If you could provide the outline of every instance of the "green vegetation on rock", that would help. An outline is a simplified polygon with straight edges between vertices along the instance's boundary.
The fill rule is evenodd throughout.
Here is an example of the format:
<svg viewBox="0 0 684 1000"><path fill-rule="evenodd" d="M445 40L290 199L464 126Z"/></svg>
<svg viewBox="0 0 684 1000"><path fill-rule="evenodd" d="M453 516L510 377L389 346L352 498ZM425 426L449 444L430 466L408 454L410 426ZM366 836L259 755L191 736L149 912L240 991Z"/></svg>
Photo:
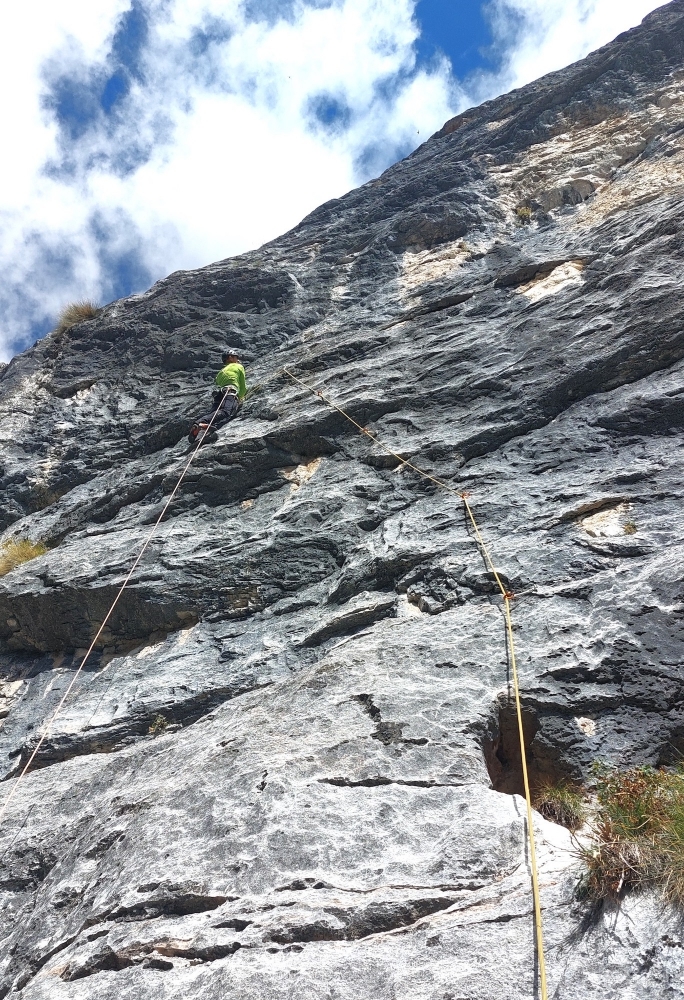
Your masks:
<svg viewBox="0 0 684 1000"><path fill-rule="evenodd" d="M596 768L597 788L597 811L592 824L592 839L588 846L581 847L580 854L586 869L580 881L580 893L593 899L616 899L629 890L655 890L671 903L684 904L684 770L656 770L649 767L636 767L623 771L601 765Z"/></svg>
<svg viewBox="0 0 684 1000"><path fill-rule="evenodd" d="M162 715L158 713L152 721L149 727L149 733L154 736L162 734L168 728L168 720Z"/></svg>
<svg viewBox="0 0 684 1000"><path fill-rule="evenodd" d="M585 821L587 811L585 790L581 787L562 781L555 784L547 783L540 786L535 793L533 803L536 810L549 820L564 826L573 831L579 829Z"/></svg>

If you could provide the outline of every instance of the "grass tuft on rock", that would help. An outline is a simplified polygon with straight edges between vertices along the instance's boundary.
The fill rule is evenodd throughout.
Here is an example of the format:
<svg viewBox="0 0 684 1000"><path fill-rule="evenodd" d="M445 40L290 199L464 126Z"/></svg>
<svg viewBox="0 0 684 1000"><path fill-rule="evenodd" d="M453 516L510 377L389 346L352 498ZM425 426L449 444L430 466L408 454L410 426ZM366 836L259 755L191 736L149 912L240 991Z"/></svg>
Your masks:
<svg viewBox="0 0 684 1000"><path fill-rule="evenodd" d="M592 837L589 844L580 848L580 854L585 870L579 885L580 894L595 900L617 900L629 890L654 890L672 904L684 906L684 771L680 768L673 771L659 770L648 767L637 767L622 771L604 766L596 769L597 791L597 810L592 825Z"/></svg>
<svg viewBox="0 0 684 1000"><path fill-rule="evenodd" d="M101 309L89 300L81 300L69 304L63 309L59 317L57 325L55 329L55 333L63 333L77 324L96 317Z"/></svg>
<svg viewBox="0 0 684 1000"><path fill-rule="evenodd" d="M515 208L515 213L519 221L523 225L527 225L531 223L532 217L532 211L530 207L522 205Z"/></svg>
<svg viewBox="0 0 684 1000"><path fill-rule="evenodd" d="M538 787L533 796L533 804L535 809L551 821L564 826L572 831L579 829L584 823L587 814L586 793L583 788L566 781L561 781L557 783L546 782Z"/></svg>
<svg viewBox="0 0 684 1000"><path fill-rule="evenodd" d="M151 723L148 730L151 735L161 735L168 728L168 720L163 715L159 714L154 717Z"/></svg>
<svg viewBox="0 0 684 1000"><path fill-rule="evenodd" d="M41 542L34 543L27 539L11 539L4 542L0 548L0 576L4 576L18 566L24 563L44 554L48 551L47 547Z"/></svg>

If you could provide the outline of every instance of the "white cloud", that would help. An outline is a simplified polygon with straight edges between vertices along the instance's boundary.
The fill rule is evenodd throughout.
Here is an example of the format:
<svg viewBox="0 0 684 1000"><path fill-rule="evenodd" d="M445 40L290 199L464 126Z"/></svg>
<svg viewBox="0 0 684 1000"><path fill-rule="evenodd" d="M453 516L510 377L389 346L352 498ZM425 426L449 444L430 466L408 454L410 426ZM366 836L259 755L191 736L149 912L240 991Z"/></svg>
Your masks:
<svg viewBox="0 0 684 1000"><path fill-rule="evenodd" d="M663 4L663 0L562 0L489 0L488 10L495 37L495 43L503 57L502 69L490 83L498 93L521 86L543 75L580 59L613 39L622 32L640 23L646 15Z"/></svg>
<svg viewBox="0 0 684 1000"><path fill-rule="evenodd" d="M137 266L142 283L180 267L193 267L252 248L290 228L317 205L367 179L363 158L382 168L405 153L453 112L453 84L444 65L422 73L415 70L413 0L331 0L307 4L298 0L277 19L246 18L240 0L110 0L43 3L15 6L3 26L0 61L5 93L19 92L17 105L4 104L0 114L4 134L13 135L12 154L0 162L0 350L6 352L73 297L111 298L122 268ZM98 106L99 98L117 66L111 48L123 15L132 10L146 31L138 60L129 60L128 89L108 116ZM317 109L337 111L334 123L316 120ZM135 30L127 40L135 48Z"/></svg>
<svg viewBox="0 0 684 1000"><path fill-rule="evenodd" d="M5 96L0 111L6 153L0 160L0 356L6 356L52 320L65 302L83 297L105 300L137 284L141 286L177 268L189 268L250 249L290 228L320 203L347 191L413 148L476 97L489 96L574 60L638 21L658 4L624 0L617 11L613 0L490 0L489 6L502 59L501 73L473 81L469 101L445 62L419 69L415 62L415 0L278 0L268 17L259 15L259 1L232 0L36 0L31 4L9 5L2 15L0 38L0 82Z"/></svg>

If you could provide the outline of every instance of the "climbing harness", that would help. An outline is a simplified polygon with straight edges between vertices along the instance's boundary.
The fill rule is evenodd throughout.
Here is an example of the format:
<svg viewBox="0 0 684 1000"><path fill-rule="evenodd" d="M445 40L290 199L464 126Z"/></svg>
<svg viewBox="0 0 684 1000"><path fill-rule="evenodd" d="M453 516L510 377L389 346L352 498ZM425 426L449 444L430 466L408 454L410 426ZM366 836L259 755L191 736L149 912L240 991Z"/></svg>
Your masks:
<svg viewBox="0 0 684 1000"><path fill-rule="evenodd" d="M526 803L527 823L538 961L541 1000L548 999L543 939L541 908L532 807L524 740L522 713L511 611L511 603L515 595L505 587L495 567L476 520L466 492L460 491L422 469L397 453L323 393L296 376L285 367L282 372L296 383L306 389L343 416L368 438L403 465L461 500L474 530L477 543L500 591L503 601L519 734L522 770Z"/></svg>
<svg viewBox="0 0 684 1000"><path fill-rule="evenodd" d="M512 592L506 589L496 568L483 538L466 493L457 489L398 454L321 391L314 388L284 367L251 389L248 396L282 375L286 375L295 383L313 394L344 417L375 444L397 460L399 464L411 470L421 477L461 500L473 528L478 546L499 588L503 602L517 717L526 805L528 835L541 1000L548 1000L543 940L541 909L531 797L524 741L523 722L511 611ZM14 781L0 809L0 822L18 788L19 783L26 775L51 731L120 598L177 493L197 452L210 430L218 411L215 410L204 434L190 454L170 495L129 570L97 632L59 703L45 725L39 739L28 760Z"/></svg>
<svg viewBox="0 0 684 1000"><path fill-rule="evenodd" d="M44 727L39 739L29 758L12 785L0 808L0 822L17 790L19 784L29 770L45 741L49 735L67 700L108 622L117 604L157 530L169 507L176 495L194 458L202 443L200 439L185 463L175 486L141 548L117 593L108 611L60 701ZM204 438L209 431L216 415L215 411L208 425Z"/></svg>

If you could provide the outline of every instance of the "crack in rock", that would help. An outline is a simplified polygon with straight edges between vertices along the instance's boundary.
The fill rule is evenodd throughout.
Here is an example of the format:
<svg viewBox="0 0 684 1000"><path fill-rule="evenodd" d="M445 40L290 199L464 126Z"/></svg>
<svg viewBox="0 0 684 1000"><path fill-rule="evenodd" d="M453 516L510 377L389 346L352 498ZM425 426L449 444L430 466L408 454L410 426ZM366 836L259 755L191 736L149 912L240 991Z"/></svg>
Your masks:
<svg viewBox="0 0 684 1000"><path fill-rule="evenodd" d="M352 941L413 925L423 917L448 908L457 900L453 898L439 897L395 903L374 903L360 910L345 909L338 907L323 907L323 916L318 920L281 929L270 934L270 940L278 944L306 943L317 941Z"/></svg>

